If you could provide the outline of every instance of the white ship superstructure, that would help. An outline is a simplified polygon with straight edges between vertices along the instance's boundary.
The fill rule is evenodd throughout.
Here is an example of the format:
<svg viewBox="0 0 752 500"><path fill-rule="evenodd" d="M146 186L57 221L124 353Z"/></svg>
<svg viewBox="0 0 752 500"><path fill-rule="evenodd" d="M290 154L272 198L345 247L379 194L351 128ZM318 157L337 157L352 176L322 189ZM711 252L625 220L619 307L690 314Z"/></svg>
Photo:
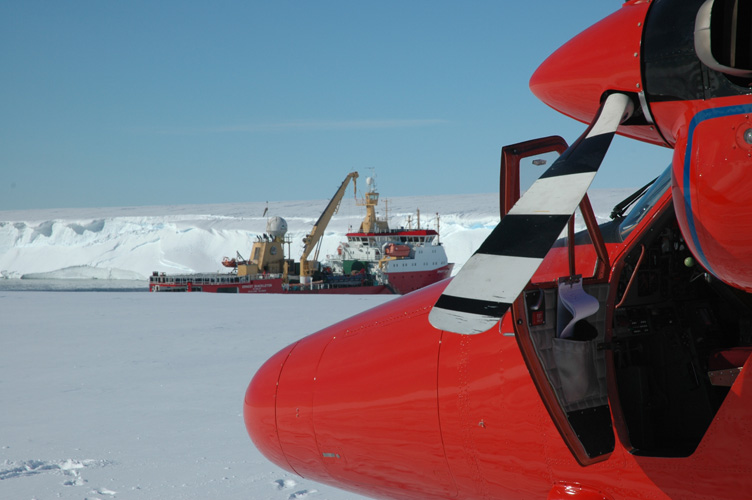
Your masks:
<svg viewBox="0 0 752 500"><path fill-rule="evenodd" d="M371 178L369 178L369 189L361 203L366 207L366 215L358 231L346 234L347 240L338 247L337 255L329 256L332 269L335 274L351 275L361 273L369 274L379 282L387 285L397 293L406 293L449 277L453 268L439 239L439 233L432 229L421 229L418 221L418 228L391 230L386 219L380 219L376 216L375 209L379 197Z"/></svg>

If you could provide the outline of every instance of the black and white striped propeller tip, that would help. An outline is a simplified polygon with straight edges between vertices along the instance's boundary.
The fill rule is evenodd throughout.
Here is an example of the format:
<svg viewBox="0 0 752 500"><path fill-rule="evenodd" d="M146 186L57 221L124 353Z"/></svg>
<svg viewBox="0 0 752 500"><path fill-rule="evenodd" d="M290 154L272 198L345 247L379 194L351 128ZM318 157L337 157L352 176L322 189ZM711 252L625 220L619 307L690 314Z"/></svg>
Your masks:
<svg viewBox="0 0 752 500"><path fill-rule="evenodd" d="M429 322L438 329L464 334L477 334L488 330L497 324L528 283L559 236L587 191L601 164L619 125L632 114L633 105L630 96L614 92L606 98L590 126L522 196L452 280L429 313Z"/></svg>

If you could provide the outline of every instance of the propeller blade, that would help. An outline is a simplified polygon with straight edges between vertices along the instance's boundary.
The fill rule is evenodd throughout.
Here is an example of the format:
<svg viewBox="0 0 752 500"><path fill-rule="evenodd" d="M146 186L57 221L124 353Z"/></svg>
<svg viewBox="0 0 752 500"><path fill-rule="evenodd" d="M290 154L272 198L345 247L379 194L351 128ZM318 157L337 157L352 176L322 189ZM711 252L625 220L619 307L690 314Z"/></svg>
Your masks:
<svg viewBox="0 0 752 500"><path fill-rule="evenodd" d="M477 334L488 330L498 322L527 284L562 231L587 191L609 147L616 129L632 112L632 101L626 94L614 93L606 98L590 126L523 195L451 281L430 312L429 321L437 329L464 334Z"/></svg>

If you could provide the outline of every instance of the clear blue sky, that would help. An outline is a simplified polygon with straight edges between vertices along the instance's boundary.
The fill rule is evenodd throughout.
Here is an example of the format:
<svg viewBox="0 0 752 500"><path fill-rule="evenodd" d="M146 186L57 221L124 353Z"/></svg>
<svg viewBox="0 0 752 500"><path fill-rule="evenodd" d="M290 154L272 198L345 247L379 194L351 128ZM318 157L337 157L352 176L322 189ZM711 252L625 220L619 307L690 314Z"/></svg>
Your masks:
<svg viewBox="0 0 752 500"><path fill-rule="evenodd" d="M0 209L117 206L323 199L331 196L348 171L376 172L382 196L482 193L497 191L500 147L543 135L559 134L572 143L585 127L541 104L528 89L528 80L538 64L569 38L621 6L621 0L439 1L222 1L214 2L115 0L68 1L6 0L0 4ZM670 163L671 150L617 139L593 187L639 187Z"/></svg>

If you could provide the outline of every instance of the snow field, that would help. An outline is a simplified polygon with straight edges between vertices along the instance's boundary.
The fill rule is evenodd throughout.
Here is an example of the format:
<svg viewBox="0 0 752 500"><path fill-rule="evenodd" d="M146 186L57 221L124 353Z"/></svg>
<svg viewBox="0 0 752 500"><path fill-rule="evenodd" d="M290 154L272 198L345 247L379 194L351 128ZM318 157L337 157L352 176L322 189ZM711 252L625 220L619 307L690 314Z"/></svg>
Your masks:
<svg viewBox="0 0 752 500"><path fill-rule="evenodd" d="M357 499L361 497L296 477L269 463L255 448L245 430L241 412L244 392L257 368L274 353L303 336L393 298L378 296L290 296L191 294L160 294L117 292L0 292L0 399L3 403L0 421L0 499L92 498L165 499Z"/></svg>

